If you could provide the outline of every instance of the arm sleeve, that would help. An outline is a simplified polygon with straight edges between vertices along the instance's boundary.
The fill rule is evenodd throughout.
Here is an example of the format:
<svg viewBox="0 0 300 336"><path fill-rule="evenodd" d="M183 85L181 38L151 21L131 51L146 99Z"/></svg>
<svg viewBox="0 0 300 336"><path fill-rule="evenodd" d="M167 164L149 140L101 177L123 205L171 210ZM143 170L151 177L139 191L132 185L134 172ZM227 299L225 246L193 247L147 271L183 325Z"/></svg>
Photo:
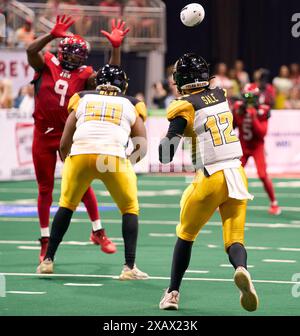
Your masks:
<svg viewBox="0 0 300 336"><path fill-rule="evenodd" d="M171 121L169 127L168 132L165 138L162 139L159 146L159 161L164 164L167 164L171 162L177 150L182 137L184 133L185 129L187 125L187 120L182 117L177 117L172 120Z"/></svg>

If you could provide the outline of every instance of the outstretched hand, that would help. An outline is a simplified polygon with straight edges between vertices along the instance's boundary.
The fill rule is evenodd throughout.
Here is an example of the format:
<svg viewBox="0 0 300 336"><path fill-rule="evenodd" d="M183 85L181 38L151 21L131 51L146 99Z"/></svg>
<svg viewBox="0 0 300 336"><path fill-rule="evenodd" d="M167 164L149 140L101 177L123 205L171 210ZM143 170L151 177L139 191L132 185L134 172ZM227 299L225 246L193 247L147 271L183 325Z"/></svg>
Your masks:
<svg viewBox="0 0 300 336"><path fill-rule="evenodd" d="M74 34L68 33L67 32L68 28L72 25L74 24L75 20L70 16L65 16L67 15L60 16L58 15L56 19L56 23L52 30L51 31L51 35L55 37L55 38L71 36Z"/></svg>
<svg viewBox="0 0 300 336"><path fill-rule="evenodd" d="M110 42L114 48L117 48L121 45L124 38L129 31L131 29L127 28L125 30L125 22L119 19L116 26L116 22L114 18L112 21L112 29L111 33L108 32L104 30L101 30L101 32Z"/></svg>

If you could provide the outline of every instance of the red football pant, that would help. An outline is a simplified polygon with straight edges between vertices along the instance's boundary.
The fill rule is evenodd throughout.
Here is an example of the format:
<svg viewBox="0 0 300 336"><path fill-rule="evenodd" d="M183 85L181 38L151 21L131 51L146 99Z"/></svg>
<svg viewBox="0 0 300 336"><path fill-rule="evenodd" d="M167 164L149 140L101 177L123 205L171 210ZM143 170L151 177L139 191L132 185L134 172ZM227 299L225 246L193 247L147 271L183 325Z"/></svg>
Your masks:
<svg viewBox="0 0 300 336"><path fill-rule="evenodd" d="M33 160L38 187L38 211L40 226L42 228L46 228L49 226L50 208L53 200L52 196L54 185L54 178L57 159L57 153L59 149L60 140L62 133L53 133L51 132L47 134L42 133L35 128L34 133L32 149ZM83 203L84 203L91 221L97 220L100 218L98 208L97 200L93 190L90 186L82 198Z"/></svg>
<svg viewBox="0 0 300 336"><path fill-rule="evenodd" d="M266 159L265 157L264 144L260 144L254 149L243 148L243 157L241 158L242 166L245 167L249 158L253 156L257 170L258 175L264 186L264 188L268 195L272 203L276 201L275 194L272 182L267 173Z"/></svg>

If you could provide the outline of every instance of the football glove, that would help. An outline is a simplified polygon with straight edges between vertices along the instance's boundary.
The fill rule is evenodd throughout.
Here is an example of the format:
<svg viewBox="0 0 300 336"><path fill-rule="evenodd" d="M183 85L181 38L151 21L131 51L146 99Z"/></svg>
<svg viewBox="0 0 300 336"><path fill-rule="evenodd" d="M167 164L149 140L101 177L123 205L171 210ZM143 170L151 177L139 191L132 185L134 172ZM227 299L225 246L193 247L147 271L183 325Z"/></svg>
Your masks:
<svg viewBox="0 0 300 336"><path fill-rule="evenodd" d="M118 48L121 45L124 38L129 31L131 29L127 28L125 30L125 22L119 19L116 26L116 22L114 18L111 25L112 29L111 33L108 32L104 30L101 30L101 32L110 42L114 48Z"/></svg>
<svg viewBox="0 0 300 336"><path fill-rule="evenodd" d="M72 36L74 34L70 33L67 33L68 28L72 25L74 24L75 20L70 16L65 16L67 15L60 16L58 15L56 19L56 23L50 33L53 37L57 38L62 37Z"/></svg>

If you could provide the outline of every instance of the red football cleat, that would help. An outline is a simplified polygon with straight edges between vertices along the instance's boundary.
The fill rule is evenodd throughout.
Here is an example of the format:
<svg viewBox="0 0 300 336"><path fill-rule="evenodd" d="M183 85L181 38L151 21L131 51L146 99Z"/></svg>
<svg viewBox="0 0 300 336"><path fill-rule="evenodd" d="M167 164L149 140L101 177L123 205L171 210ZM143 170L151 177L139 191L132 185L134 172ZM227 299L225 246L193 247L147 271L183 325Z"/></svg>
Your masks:
<svg viewBox="0 0 300 336"><path fill-rule="evenodd" d="M268 212L270 213L268 214L274 215L276 216L281 214L281 212L282 212L280 207L277 205L271 205Z"/></svg>
<svg viewBox="0 0 300 336"><path fill-rule="evenodd" d="M101 230L93 231L92 232L90 236L90 240L96 245L100 245L103 252L109 254L115 253L117 249L116 250L116 245L107 237L104 229L99 229Z"/></svg>
<svg viewBox="0 0 300 336"><path fill-rule="evenodd" d="M40 241L41 249L39 259L40 263L44 260L47 250L49 241L49 237L42 237L38 240Z"/></svg>

